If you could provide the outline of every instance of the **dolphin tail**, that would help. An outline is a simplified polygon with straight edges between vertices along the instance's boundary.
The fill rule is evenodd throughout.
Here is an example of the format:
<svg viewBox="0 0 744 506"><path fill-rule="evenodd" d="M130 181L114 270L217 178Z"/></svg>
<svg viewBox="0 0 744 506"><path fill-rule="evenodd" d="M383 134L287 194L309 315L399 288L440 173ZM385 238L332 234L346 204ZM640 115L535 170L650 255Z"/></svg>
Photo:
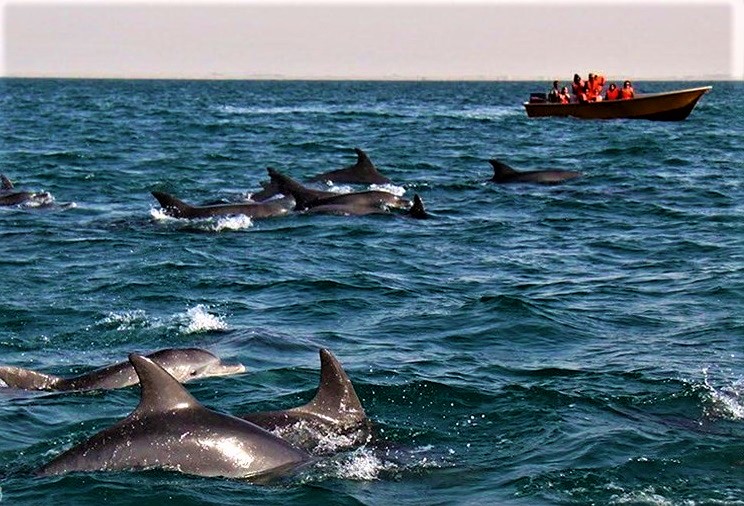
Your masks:
<svg viewBox="0 0 744 506"><path fill-rule="evenodd" d="M423 201L418 194L414 194L412 205L408 212L408 216L418 219L426 219L430 217L428 213L425 209Z"/></svg>
<svg viewBox="0 0 744 506"><path fill-rule="evenodd" d="M312 413L322 418L334 420L349 429L368 423L365 412L350 380L334 355L327 349L320 349L321 373L320 384L314 398L307 404L297 410Z"/></svg>
<svg viewBox="0 0 744 506"><path fill-rule="evenodd" d="M0 178L1 188L3 190L9 190L14 189L14 185L12 183L4 174L0 174Z"/></svg>
<svg viewBox="0 0 744 506"><path fill-rule="evenodd" d="M499 161L494 159L490 159L489 162L492 166L494 171L493 180L498 180L506 176L515 174L519 173L517 171L505 164Z"/></svg>
<svg viewBox="0 0 744 506"><path fill-rule="evenodd" d="M167 215L177 218L189 217L192 207L171 195L166 193L153 191L151 192Z"/></svg>
<svg viewBox="0 0 744 506"><path fill-rule="evenodd" d="M9 387L30 390L51 390L63 379L53 375L49 375L22 368L9 366L0 366L0 381L4 383Z"/></svg>

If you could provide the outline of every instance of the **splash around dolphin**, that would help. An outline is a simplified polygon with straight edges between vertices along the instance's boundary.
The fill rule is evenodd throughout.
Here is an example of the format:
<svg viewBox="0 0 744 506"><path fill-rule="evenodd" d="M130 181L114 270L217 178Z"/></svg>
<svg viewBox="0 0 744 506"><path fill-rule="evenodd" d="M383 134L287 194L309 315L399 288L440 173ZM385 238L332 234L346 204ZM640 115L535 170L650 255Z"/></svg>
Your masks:
<svg viewBox="0 0 744 506"><path fill-rule="evenodd" d="M564 181L580 177L581 172L561 170L518 171L503 163L491 158L488 162L492 165L494 173L490 181L498 183L526 183L549 184L558 184Z"/></svg>
<svg viewBox="0 0 744 506"><path fill-rule="evenodd" d="M141 398L138 406L128 417L59 455L36 471L40 477L76 472L163 469L201 476L255 479L265 479L282 474L310 461L310 455L249 421L206 409L172 376L150 359L131 353L129 359L139 378L141 389Z"/></svg>
<svg viewBox="0 0 744 506"><path fill-rule="evenodd" d="M319 351L321 365L319 386L312 400L304 405L284 410L244 414L239 417L256 424L307 450L312 450L316 453L323 453L322 445L334 451L342 447L356 446L368 442L371 437L371 424L348 376L335 356L327 348Z"/></svg>
<svg viewBox="0 0 744 506"><path fill-rule="evenodd" d="M258 203L240 203L194 206L188 204L167 193L153 191L152 194L159 203L165 214L172 217L185 219L206 218L218 216L243 215L253 218L258 219L282 216L291 212L295 206L294 198L290 196Z"/></svg>
<svg viewBox="0 0 744 506"><path fill-rule="evenodd" d="M0 366L0 379L7 387L26 390L67 391L78 391L122 388L136 384L139 380L134 368L130 362L122 362L94 370L77 376L66 378L11 366ZM146 355L152 361L165 369L171 375L182 382L205 377L230 375L245 372L245 367L241 364L228 364L223 362L215 355L205 350L197 348L168 348Z"/></svg>

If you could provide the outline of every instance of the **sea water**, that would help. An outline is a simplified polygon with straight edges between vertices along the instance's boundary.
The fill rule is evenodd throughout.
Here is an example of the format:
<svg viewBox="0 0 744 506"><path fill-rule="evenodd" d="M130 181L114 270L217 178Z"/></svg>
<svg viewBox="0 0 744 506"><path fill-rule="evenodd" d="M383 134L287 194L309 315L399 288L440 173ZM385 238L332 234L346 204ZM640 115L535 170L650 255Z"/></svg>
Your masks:
<svg viewBox="0 0 744 506"><path fill-rule="evenodd" d="M68 376L125 359L128 353L197 345L248 367L245 374L189 382L188 390L210 409L233 414L298 406L311 398L319 382L318 348L329 347L346 369L375 428L375 442L322 456L309 468L276 484L258 485L239 480L194 477L167 471L76 473L54 478L33 478L33 469L130 413L138 403L139 388L65 395L0 389L0 489L7 504L510 504L744 504L744 112L742 83L635 82L638 93L713 84L686 122L528 119L521 104L531 91L545 91L550 83L504 82L314 82L22 80L0 80L0 170L23 189L49 192L55 201L46 206L0 208L0 363ZM160 210L150 191L166 191L190 203L240 199L260 189L269 165L299 180L355 163L354 147L362 148L393 183L386 189L409 197L419 193L433 218L419 221L394 215L358 217L296 214L268 220L228 217L200 220L171 219ZM492 157L520 170L563 169L582 171L583 177L554 186L489 184Z"/></svg>

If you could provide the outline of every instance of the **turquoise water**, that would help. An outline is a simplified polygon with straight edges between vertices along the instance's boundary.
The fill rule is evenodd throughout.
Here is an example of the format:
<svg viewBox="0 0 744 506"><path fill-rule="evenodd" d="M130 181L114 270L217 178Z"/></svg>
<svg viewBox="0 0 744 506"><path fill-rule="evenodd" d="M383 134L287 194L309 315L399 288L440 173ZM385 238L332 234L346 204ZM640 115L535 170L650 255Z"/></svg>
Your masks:
<svg viewBox="0 0 744 506"><path fill-rule="evenodd" d="M139 389L73 394L31 394L0 388L0 483L3 503L98 504L241 504L259 502L282 504L744 504L744 128L743 83L716 83L684 123L528 119L519 102L545 83L80 81L0 80L0 170L22 188L50 192L54 206L0 208L0 363L67 375L124 359L132 351L148 352L167 347L201 346L248 367L247 374L189 382L188 391L210 408L233 414L295 406L310 399L318 383L318 347L329 347L345 367L383 443L333 455L280 484L266 486L159 471L75 474L51 478L31 478L31 470L135 409ZM191 222L163 217L149 191L168 191L191 203L237 198L258 189L269 165L299 179L354 163L353 146L363 148L382 172L395 182L388 190L421 195L434 218L422 221L390 216L353 217L296 215L263 221L227 218ZM491 157L520 169L559 168L583 171L583 178L552 187L489 184ZM661 91L711 83L636 83L637 92Z"/></svg>

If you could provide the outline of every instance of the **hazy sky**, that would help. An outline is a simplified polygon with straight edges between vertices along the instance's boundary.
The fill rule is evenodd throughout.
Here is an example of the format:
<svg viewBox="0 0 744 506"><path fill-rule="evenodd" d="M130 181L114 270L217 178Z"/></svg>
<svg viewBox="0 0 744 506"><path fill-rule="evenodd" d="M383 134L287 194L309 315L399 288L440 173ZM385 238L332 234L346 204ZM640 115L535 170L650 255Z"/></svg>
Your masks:
<svg viewBox="0 0 744 506"><path fill-rule="evenodd" d="M657 0L652 2L600 0L482 1L403 0L373 1L252 0L176 2L172 0L122 1L3 0L3 76L247 78L519 79L568 79L576 72L600 71L611 78L708 79L744 78L744 0Z"/></svg>

